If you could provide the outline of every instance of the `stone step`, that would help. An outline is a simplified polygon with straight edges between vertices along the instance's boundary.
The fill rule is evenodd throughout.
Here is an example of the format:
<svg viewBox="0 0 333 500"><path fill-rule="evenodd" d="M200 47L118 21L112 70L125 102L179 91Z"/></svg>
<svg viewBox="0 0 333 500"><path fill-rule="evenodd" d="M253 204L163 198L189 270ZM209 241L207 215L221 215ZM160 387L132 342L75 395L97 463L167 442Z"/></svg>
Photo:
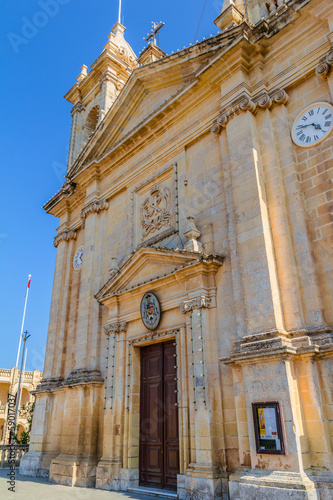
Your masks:
<svg viewBox="0 0 333 500"><path fill-rule="evenodd" d="M157 498L174 499L172 500L177 499L177 493L169 490L164 490L151 488L141 487L132 487L127 489L127 492L132 493L150 496L159 497Z"/></svg>

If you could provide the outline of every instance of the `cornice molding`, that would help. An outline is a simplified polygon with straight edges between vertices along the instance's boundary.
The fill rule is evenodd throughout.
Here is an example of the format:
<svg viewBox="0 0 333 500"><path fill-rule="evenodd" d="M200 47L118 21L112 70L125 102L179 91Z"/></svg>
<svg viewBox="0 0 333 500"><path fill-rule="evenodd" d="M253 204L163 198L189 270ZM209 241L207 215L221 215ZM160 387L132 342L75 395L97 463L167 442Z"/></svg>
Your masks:
<svg viewBox="0 0 333 500"><path fill-rule="evenodd" d="M71 116L73 117L76 113L80 113L85 110L85 107L81 101L78 101L73 107L71 111Z"/></svg>
<svg viewBox="0 0 333 500"><path fill-rule="evenodd" d="M207 296L202 295L202 296L186 301L181 302L180 307L180 309L181 313L185 314L185 313L193 311L195 309L209 308L211 305L211 298L205 297Z"/></svg>
<svg viewBox="0 0 333 500"><path fill-rule="evenodd" d="M228 122L234 117L244 111L249 111L254 115L260 109L270 109L274 103L279 104L287 104L289 101L289 97L286 91L282 89L276 89L269 93L263 93L253 98L246 94L244 94L232 101L230 105L222 110L217 118L213 122L211 129L211 133L218 134L226 127Z"/></svg>
<svg viewBox="0 0 333 500"><path fill-rule="evenodd" d="M54 238L54 246L57 248L59 244L63 241L69 241L72 239L76 240L77 238L77 232L73 230L66 230L62 232Z"/></svg>
<svg viewBox="0 0 333 500"><path fill-rule="evenodd" d="M104 200L94 200L81 210L81 218L83 221L91 214L95 213L99 213L103 210L107 210L109 206L108 202Z"/></svg>
<svg viewBox="0 0 333 500"><path fill-rule="evenodd" d="M109 69L104 72L99 81L99 84L100 88L103 86L104 82L112 82L119 92L124 85L124 84L117 79L113 73L112 73Z"/></svg>
<svg viewBox="0 0 333 500"><path fill-rule="evenodd" d="M127 332L127 326L128 326L127 322L123 322L118 322L110 324L104 326L104 332L108 337L110 334L114 334L123 332Z"/></svg>
<svg viewBox="0 0 333 500"><path fill-rule="evenodd" d="M333 65L333 48L331 48L327 54L322 58L320 60L317 66L315 71L317 76L319 76L323 79L326 80L328 76Z"/></svg>

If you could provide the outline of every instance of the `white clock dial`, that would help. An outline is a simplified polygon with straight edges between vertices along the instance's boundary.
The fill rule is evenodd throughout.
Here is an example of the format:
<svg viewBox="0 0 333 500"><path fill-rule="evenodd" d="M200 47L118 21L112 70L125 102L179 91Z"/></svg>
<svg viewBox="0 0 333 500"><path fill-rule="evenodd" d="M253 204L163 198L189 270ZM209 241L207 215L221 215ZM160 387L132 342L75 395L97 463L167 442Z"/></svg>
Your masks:
<svg viewBox="0 0 333 500"><path fill-rule="evenodd" d="M310 105L299 114L294 123L292 130L292 138L295 144L301 147L310 147L320 143L330 134L333 129L333 107L328 103L321 102Z"/></svg>
<svg viewBox="0 0 333 500"><path fill-rule="evenodd" d="M80 247L77 251L74 257L73 262L73 266L75 270L79 270L82 266L83 254L83 247Z"/></svg>

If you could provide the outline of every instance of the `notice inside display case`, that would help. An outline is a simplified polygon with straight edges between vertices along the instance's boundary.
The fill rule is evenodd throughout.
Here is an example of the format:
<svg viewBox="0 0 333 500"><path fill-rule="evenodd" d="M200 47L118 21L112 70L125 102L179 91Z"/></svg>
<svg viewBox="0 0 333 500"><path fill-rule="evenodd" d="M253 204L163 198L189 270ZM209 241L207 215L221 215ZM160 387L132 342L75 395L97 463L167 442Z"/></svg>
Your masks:
<svg viewBox="0 0 333 500"><path fill-rule="evenodd" d="M280 402L265 402L261 403L252 403L255 433L257 453L260 454L268 454L285 455L285 442L282 421L282 411Z"/></svg>

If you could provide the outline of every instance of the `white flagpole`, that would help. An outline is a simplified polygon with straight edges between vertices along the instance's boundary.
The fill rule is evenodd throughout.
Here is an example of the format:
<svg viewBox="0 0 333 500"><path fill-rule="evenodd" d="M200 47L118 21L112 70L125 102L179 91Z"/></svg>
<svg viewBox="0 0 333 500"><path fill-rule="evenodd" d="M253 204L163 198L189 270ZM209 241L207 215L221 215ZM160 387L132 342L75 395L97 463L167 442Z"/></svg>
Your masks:
<svg viewBox="0 0 333 500"><path fill-rule="evenodd" d="M121 12L122 4L122 0L119 0L119 10L118 19L118 23L121 24Z"/></svg>
<svg viewBox="0 0 333 500"><path fill-rule="evenodd" d="M17 402L19 410L20 409L22 393L23 389L24 378L25 374L26 361L28 348L26 348L24 360L23 370L22 375L22 383L19 396L18 403Z"/></svg>
<svg viewBox="0 0 333 500"><path fill-rule="evenodd" d="M20 336L18 351L17 356L16 364L16 368L18 368L19 357L20 353L21 343L23 337L23 333L25 318L27 303L28 296L31 280L31 275L29 275L28 280L28 284L25 298L25 302L23 316L21 329Z"/></svg>

